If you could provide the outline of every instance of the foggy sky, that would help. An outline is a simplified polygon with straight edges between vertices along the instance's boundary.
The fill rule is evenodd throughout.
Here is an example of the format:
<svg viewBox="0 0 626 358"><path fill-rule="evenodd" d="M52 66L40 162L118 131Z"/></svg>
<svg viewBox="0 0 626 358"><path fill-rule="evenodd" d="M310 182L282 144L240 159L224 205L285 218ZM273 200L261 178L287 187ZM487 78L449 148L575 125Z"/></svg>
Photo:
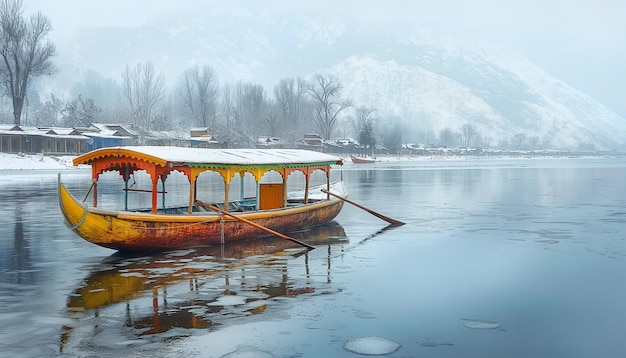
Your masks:
<svg viewBox="0 0 626 358"><path fill-rule="evenodd" d="M295 12L315 12L332 10L336 16L345 17L361 22L365 25L385 29L403 26L424 28L437 32L451 33L458 32L513 49L525 56L531 61L551 74L610 108L626 119L626 6L626 2L611 0L515 0L510 1L492 0L388 0L384 1L336 0L299 1L275 0L268 1L238 0L234 4L249 4L257 9L261 3L270 8L283 8ZM38 10L49 17L54 28L51 39L55 41L69 31L91 27L110 26L136 27L182 7L200 7L227 6L228 1L178 0L112 0L108 1L92 0L25 0L24 5L26 15Z"/></svg>

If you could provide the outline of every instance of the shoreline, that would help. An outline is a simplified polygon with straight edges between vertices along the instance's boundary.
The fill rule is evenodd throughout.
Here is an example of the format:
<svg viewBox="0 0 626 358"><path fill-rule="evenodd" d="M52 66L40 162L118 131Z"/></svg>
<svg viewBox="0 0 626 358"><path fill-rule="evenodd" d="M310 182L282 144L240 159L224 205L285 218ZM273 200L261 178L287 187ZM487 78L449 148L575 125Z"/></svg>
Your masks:
<svg viewBox="0 0 626 358"><path fill-rule="evenodd" d="M422 162L439 162L462 161L470 160L474 161L487 160L521 160L544 159L566 160L577 159L621 158L623 155L610 155L602 154L594 155L590 154L571 156L538 154L540 155L520 155L516 156L508 155L494 155L436 156L380 156L374 157L375 161L372 163L352 163L349 156L337 155L343 159L344 164L351 165L365 166L380 163L399 163ZM86 166L73 167L72 161L76 156L48 156L40 154L9 154L0 152L0 174L7 173L41 171L76 170L90 167Z"/></svg>

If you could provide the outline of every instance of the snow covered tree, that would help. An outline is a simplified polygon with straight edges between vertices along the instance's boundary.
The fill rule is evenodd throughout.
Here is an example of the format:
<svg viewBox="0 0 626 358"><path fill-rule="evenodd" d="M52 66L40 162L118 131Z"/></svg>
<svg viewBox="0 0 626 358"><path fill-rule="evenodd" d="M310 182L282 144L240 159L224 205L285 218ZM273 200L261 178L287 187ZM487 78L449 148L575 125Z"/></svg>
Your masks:
<svg viewBox="0 0 626 358"><path fill-rule="evenodd" d="M62 119L65 126L74 128L79 127L87 127L92 123L98 122L98 117L102 110L94 104L93 99L83 99L81 94L77 98L67 103L65 107L61 112Z"/></svg>
<svg viewBox="0 0 626 358"><path fill-rule="evenodd" d="M63 107L63 101L58 97L51 93L49 99L47 100L39 107L32 112L34 117L36 126L54 126L59 125L58 119Z"/></svg>

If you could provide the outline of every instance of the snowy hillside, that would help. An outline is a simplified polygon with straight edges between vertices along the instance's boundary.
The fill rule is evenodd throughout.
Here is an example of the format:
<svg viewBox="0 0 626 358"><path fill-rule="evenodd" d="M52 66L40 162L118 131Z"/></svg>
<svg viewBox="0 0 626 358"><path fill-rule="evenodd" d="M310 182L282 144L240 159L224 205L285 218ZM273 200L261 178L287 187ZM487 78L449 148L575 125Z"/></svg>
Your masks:
<svg viewBox="0 0 626 358"><path fill-rule="evenodd" d="M527 135L537 135L547 144L562 147L570 147L586 143L593 143L605 149L625 146L626 120L595 101L590 97L575 90L532 64L522 56L510 50L487 45L473 39L417 33L411 36L407 41L416 53L416 65L451 78L465 86L485 102L507 122L511 132L519 128ZM491 124L496 118L488 118L487 123Z"/></svg>
<svg viewBox="0 0 626 358"><path fill-rule="evenodd" d="M527 61L524 57L506 49L491 47L473 39L443 36L420 30L374 28L331 14L300 13L296 16L260 5L256 8L212 7L210 11L199 9L183 9L136 28L105 27L86 29L64 36L58 46L61 73L53 80L66 84L79 79L81 70L93 69L108 77L118 77L125 65L148 60L167 76L170 86L186 68L194 64L205 64L213 66L222 82L249 81L264 84L270 97L274 86L283 77L309 77L315 73L324 72L334 74L345 88L344 94L356 105L366 105L377 109L376 116L382 119L397 117L408 123L412 131L405 138L418 137L419 141L433 140L444 127L458 132L465 123L473 124L484 141L482 145L496 145L522 132L527 138L536 137L542 147L567 148L626 149L626 120L584 94L578 92Z"/></svg>
<svg viewBox="0 0 626 358"><path fill-rule="evenodd" d="M601 150L624 148L626 129L626 121L596 102L546 74L535 82L501 68L498 73L489 73L477 76L474 83L459 78L432 72L421 66L400 65L393 60L378 61L370 57L351 57L327 71L342 81L347 95L356 103L366 104L377 109L377 116L383 118L392 116L402 118L422 137L430 134L431 139L447 127L458 133L466 122L474 125L483 139L482 145L495 145L504 140L509 140L518 133L523 133L527 138L538 137L540 148L567 148L574 149L582 145L590 144ZM490 64L475 67L475 71L489 69ZM529 77L535 74L529 71Z"/></svg>

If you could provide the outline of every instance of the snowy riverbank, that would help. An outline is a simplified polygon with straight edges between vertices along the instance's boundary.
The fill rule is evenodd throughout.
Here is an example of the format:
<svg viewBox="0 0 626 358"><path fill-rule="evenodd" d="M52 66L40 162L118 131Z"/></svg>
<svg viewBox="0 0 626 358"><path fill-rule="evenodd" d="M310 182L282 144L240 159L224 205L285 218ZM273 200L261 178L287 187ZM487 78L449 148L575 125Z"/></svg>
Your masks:
<svg viewBox="0 0 626 358"><path fill-rule="evenodd" d="M28 154L12 154L0 153L0 171L5 170L54 170L75 168L72 163L73 156L45 156L41 154L30 155Z"/></svg>

